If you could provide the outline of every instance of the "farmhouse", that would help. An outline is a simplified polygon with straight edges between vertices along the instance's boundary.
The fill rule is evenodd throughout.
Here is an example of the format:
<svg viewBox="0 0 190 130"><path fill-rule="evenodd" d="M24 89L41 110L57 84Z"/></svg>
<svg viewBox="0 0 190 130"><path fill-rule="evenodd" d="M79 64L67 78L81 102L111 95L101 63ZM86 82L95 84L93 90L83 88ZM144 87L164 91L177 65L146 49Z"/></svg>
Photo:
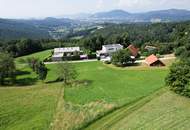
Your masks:
<svg viewBox="0 0 190 130"><path fill-rule="evenodd" d="M107 57L113 55L111 54L119 50L123 49L123 46L119 44L111 44L109 45L104 45L102 46L102 50L96 52L97 57Z"/></svg>
<svg viewBox="0 0 190 130"><path fill-rule="evenodd" d="M139 51L134 45L130 45L126 48L129 49L130 53L131 51L131 56L135 58L138 56L139 52Z"/></svg>
<svg viewBox="0 0 190 130"><path fill-rule="evenodd" d="M53 53L52 60L55 61L62 61L63 56L72 56L78 54L80 54L81 50L80 52L80 47L66 47L64 48L55 48L54 51L54 55Z"/></svg>
<svg viewBox="0 0 190 130"><path fill-rule="evenodd" d="M165 65L162 61L158 60L160 59L155 56L155 55L151 55L145 59L145 63L150 66L165 66Z"/></svg>

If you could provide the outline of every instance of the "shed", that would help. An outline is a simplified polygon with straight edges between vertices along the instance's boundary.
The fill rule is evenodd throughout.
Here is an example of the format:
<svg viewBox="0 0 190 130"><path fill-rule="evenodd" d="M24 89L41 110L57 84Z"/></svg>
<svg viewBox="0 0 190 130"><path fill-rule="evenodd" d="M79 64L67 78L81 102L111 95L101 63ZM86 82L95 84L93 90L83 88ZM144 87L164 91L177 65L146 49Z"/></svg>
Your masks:
<svg viewBox="0 0 190 130"><path fill-rule="evenodd" d="M159 59L159 58L154 55L153 53L152 55L151 55L145 59L145 63L150 66L165 66L165 64L160 60Z"/></svg>

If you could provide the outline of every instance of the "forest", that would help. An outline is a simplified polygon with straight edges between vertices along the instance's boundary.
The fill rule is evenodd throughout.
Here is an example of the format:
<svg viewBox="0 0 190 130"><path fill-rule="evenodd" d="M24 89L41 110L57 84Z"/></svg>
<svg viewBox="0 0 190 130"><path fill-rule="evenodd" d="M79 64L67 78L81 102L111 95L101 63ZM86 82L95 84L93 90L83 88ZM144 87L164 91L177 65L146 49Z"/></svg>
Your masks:
<svg viewBox="0 0 190 130"><path fill-rule="evenodd" d="M33 39L23 38L19 40L0 41L0 50L9 52L15 57L21 56L48 49L52 49L56 47L75 46L79 46L85 50L87 50L90 52L94 52L101 49L102 45L107 44L115 44L115 43L124 45L125 48L130 44L132 44L139 48L143 51L143 48L147 45L151 45L160 49L155 53L164 54L170 53L181 44L179 40L183 38L184 32L187 32L190 27L190 23L188 20L187 22L175 23L161 23L151 24L147 23L131 24L104 24L102 29L98 29L90 33L91 34L86 33L82 33L88 35L80 39L72 39L73 35L71 35L72 37L61 39L56 40L52 39Z"/></svg>

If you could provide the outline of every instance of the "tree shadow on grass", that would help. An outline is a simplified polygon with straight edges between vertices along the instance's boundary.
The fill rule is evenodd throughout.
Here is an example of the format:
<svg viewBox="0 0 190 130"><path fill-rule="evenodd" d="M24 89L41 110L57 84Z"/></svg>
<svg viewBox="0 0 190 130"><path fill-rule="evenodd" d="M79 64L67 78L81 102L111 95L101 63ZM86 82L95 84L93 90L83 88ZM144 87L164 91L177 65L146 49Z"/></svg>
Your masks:
<svg viewBox="0 0 190 130"><path fill-rule="evenodd" d="M15 85L19 87L19 86L23 87L21 86L28 86L33 85L39 80L37 78L23 77L25 78L16 79ZM17 76L22 76L26 75L26 76L31 74L31 72L27 71L17 70L16 73Z"/></svg>
<svg viewBox="0 0 190 130"><path fill-rule="evenodd" d="M75 87L86 86L90 86L93 82L93 80L90 80L84 79L82 80L75 80L74 82L70 83L69 83L65 86L71 87ZM53 81L49 81L45 83L48 84L59 83L60 81L60 83L64 81L62 80L58 78L59 79L57 79Z"/></svg>
<svg viewBox="0 0 190 130"><path fill-rule="evenodd" d="M27 86L34 85L38 80L38 78L23 78L21 79L17 79L16 82L16 86Z"/></svg>
<svg viewBox="0 0 190 130"><path fill-rule="evenodd" d="M132 67L135 66L133 67L141 66L141 63L128 63L123 67Z"/></svg>
<svg viewBox="0 0 190 130"><path fill-rule="evenodd" d="M28 71L25 71L17 70L16 73L17 76L28 75L32 73Z"/></svg>

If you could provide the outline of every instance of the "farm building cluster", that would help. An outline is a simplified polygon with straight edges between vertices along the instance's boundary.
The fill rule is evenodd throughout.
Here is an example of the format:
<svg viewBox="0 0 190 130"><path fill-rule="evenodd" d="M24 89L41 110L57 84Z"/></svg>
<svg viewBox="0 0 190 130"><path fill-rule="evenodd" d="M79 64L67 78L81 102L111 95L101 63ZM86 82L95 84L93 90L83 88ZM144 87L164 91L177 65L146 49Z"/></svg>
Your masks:
<svg viewBox="0 0 190 130"><path fill-rule="evenodd" d="M71 57L78 56L78 59L76 60L83 60L88 59L88 55L83 52L80 48L81 47L65 47L63 48L55 48L53 52L52 59L52 61L63 61L64 57ZM96 51L96 55L95 55L94 59L97 58L102 61L104 62L107 61L111 61L111 60L113 53L114 53L120 50L124 49L124 46L120 44L111 44L109 45L103 45L101 50ZM163 62L156 56L152 54L145 59L145 63L149 66L165 66ZM135 47L135 46L131 44L126 48L130 51L131 55L131 58L135 60L139 55L139 49ZM152 50L156 48L152 46L151 46L146 46L145 49L150 50Z"/></svg>

